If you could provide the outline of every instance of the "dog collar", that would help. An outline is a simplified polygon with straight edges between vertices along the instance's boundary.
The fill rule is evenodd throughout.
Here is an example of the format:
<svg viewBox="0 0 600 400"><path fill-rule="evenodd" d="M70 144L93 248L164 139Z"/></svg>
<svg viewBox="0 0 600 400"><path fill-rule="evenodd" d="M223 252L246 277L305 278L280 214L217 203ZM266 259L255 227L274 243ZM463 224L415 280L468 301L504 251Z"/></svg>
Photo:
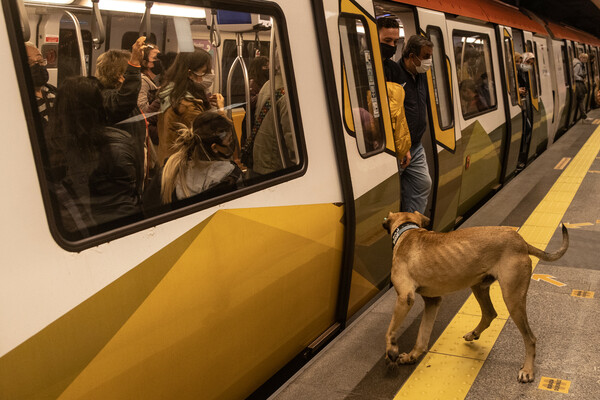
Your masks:
<svg viewBox="0 0 600 400"><path fill-rule="evenodd" d="M402 234L409 230L421 228L416 224L411 222L406 222L397 227L394 231L392 235L392 247L394 247Z"/></svg>

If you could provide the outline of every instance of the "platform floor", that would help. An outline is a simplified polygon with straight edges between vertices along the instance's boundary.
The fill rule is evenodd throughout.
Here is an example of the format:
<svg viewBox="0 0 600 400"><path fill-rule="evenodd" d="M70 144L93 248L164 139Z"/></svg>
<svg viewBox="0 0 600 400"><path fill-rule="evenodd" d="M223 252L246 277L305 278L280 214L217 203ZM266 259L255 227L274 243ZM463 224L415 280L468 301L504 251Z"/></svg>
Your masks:
<svg viewBox="0 0 600 400"><path fill-rule="evenodd" d="M560 260L550 263L534 259L534 272L541 280L530 282L527 304L529 323L537 339L535 382L528 384L517 383L517 374L524 358L524 347L520 333L506 312L497 287L492 287L492 300L499 316L477 342L467 343L461 337L478 323L479 308L473 307L470 289L445 296L430 341L430 351L416 364L389 369L384 360L384 338L396 298L394 289L388 291L269 399L275 400L398 399L598 399L600 394L600 126L600 109L590 112L591 121L579 122L521 173L513 179L476 213L460 226L504 225L515 227L532 244L552 251L561 245L560 221L568 224L571 246ZM403 324L398 342L401 352L410 350L415 342L423 307L423 300L419 297Z"/></svg>

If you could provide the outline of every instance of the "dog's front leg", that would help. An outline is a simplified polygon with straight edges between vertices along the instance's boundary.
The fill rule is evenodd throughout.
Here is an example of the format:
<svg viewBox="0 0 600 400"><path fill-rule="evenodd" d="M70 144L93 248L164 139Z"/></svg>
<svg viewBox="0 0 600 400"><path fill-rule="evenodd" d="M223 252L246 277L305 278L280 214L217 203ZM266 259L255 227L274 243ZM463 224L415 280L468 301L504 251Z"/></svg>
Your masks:
<svg viewBox="0 0 600 400"><path fill-rule="evenodd" d="M428 350L430 336L433 328L434 324L441 302L441 297L423 297L425 306L418 334L417 340L414 347L411 352L407 354L405 353L401 355L398 362L402 364L414 363L422 354Z"/></svg>
<svg viewBox="0 0 600 400"><path fill-rule="evenodd" d="M398 296L390 324L386 336L386 353L385 358L387 363L395 365L397 362L399 356L399 352L396 339L397 331L407 314L414 304L414 290L398 290L397 288Z"/></svg>

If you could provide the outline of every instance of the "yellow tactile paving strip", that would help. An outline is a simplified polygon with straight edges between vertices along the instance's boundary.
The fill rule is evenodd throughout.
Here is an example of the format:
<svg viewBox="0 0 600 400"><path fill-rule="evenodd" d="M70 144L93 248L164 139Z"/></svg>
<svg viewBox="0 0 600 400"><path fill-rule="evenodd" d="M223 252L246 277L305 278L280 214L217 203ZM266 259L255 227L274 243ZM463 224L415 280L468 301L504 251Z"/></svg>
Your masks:
<svg viewBox="0 0 600 400"><path fill-rule="evenodd" d="M479 321L480 309L472 294L430 350L425 356L397 394L394 399L464 399L470 389L509 316L504 304L499 286L496 282L491 288L490 295L499 316L482 335L479 341L465 342L462 336L474 328ZM597 128L592 135L560 176L548 193L518 231L525 240L536 247L545 249L574 197L588 170L600 151L600 128ZM532 256L533 268L537 265L538 259Z"/></svg>

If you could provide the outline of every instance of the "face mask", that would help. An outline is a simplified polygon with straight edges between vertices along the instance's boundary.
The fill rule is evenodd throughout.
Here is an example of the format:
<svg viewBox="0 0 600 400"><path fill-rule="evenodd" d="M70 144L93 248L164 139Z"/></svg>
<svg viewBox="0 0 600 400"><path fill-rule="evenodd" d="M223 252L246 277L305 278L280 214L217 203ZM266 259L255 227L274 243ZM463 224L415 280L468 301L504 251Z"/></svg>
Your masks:
<svg viewBox="0 0 600 400"><path fill-rule="evenodd" d="M162 64L160 60L157 60L153 62L154 66L149 70L155 75L158 75L162 73L163 72L163 68Z"/></svg>
<svg viewBox="0 0 600 400"><path fill-rule="evenodd" d="M417 57L417 59L419 59L421 63L419 66L416 66L415 64L416 71L419 73L425 73L431 68L432 64L432 60L430 59L424 59L422 60Z"/></svg>
<svg viewBox="0 0 600 400"><path fill-rule="evenodd" d="M207 74L203 76L202 81L197 83L202 86L205 89L203 90L208 90L213 84L215 76L214 74Z"/></svg>
<svg viewBox="0 0 600 400"><path fill-rule="evenodd" d="M384 43L380 43L381 54L383 60L393 57L396 52L396 46L392 46Z"/></svg>
<svg viewBox="0 0 600 400"><path fill-rule="evenodd" d="M32 79L33 81L34 87L38 88L43 86L47 83L49 79L49 75L46 67L38 64L34 64L34 65L30 67Z"/></svg>
<svg viewBox="0 0 600 400"><path fill-rule="evenodd" d="M528 64L521 64L521 67L523 71L527 72L532 70L532 65Z"/></svg>

